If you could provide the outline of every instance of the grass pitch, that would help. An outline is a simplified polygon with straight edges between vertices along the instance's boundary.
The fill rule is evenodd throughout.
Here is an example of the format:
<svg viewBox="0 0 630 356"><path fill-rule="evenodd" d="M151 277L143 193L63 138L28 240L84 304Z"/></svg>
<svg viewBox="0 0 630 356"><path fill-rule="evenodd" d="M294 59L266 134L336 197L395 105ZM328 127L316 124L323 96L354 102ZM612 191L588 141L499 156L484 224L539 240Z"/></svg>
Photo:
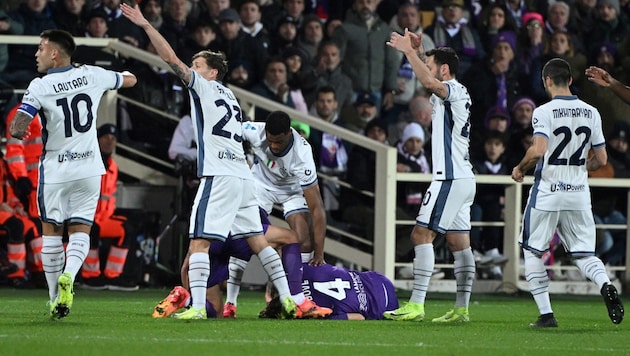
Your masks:
<svg viewBox="0 0 630 356"><path fill-rule="evenodd" d="M473 295L470 308L471 323L455 325L437 325L430 322L431 318L440 316L453 307L454 295L429 293L426 306L427 322L296 320L263 320L256 317L264 305L262 292L244 292L239 299L237 319L192 321L169 319L152 319L150 315L155 304L168 294L168 290L147 289L134 292L86 291L77 288L71 315L61 320L48 319L47 291L0 289L0 354L5 356L20 355L270 355L415 355L530 355L549 354L580 355L609 353L630 354L629 320L614 326L608 318L605 306L600 297L551 295L554 311L559 324L557 329L532 330L527 325L536 319L538 312L531 296ZM399 294L400 300L407 300L408 292Z"/></svg>

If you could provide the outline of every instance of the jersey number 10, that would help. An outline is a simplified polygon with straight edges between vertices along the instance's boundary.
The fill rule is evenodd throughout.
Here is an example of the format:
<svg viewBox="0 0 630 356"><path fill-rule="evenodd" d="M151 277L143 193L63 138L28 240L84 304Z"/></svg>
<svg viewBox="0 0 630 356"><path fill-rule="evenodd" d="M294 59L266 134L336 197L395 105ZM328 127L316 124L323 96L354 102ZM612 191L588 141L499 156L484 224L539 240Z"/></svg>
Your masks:
<svg viewBox="0 0 630 356"><path fill-rule="evenodd" d="M65 137L72 137L73 129L80 133L86 132L91 128L93 120L92 105L93 105L92 100L88 94L81 93L74 96L71 100L68 106L68 98L58 99L55 103L62 108L64 115L64 127ZM79 104L84 101L87 112L87 119L85 124L81 124L81 116L79 110Z"/></svg>

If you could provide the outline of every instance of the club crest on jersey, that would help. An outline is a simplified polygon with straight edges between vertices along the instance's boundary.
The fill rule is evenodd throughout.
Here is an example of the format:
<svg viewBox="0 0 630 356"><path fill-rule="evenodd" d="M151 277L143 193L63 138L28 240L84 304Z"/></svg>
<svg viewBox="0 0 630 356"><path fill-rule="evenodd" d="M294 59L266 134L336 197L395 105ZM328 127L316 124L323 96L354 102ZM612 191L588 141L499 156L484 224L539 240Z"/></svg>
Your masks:
<svg viewBox="0 0 630 356"><path fill-rule="evenodd" d="M312 170L306 169L305 171L305 175L310 176L312 172L310 171Z"/></svg>

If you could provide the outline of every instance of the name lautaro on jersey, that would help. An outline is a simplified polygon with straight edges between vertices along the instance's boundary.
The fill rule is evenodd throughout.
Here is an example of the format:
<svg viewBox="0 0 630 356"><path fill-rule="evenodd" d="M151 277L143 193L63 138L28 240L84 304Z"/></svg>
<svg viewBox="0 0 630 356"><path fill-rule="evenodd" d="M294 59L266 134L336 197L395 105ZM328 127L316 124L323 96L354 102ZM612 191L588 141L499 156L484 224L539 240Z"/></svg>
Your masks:
<svg viewBox="0 0 630 356"><path fill-rule="evenodd" d="M82 87L88 85L88 81L86 77L84 76L83 76L70 81L55 83L52 86L55 93L59 93L68 91Z"/></svg>

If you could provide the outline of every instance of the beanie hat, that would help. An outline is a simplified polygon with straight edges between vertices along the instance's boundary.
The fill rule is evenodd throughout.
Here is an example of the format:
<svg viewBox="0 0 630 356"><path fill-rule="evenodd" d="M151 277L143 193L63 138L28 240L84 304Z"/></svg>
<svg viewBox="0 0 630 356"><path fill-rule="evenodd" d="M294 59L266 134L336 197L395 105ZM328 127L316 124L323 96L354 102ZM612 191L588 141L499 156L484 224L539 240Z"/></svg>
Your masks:
<svg viewBox="0 0 630 356"><path fill-rule="evenodd" d="M364 130L365 133L368 133L372 128L377 127L381 128L385 133L386 137L388 134L388 126L386 121L380 118L374 118L367 123Z"/></svg>
<svg viewBox="0 0 630 356"><path fill-rule="evenodd" d="M514 52L516 52L516 36L515 32L511 31L502 31L493 37L492 44L493 49L500 42L507 42L511 47Z"/></svg>
<svg viewBox="0 0 630 356"><path fill-rule="evenodd" d="M523 26L527 25L531 20L536 20L542 25L544 25L544 21L543 17L540 13L534 12L527 12L529 13L525 13L522 17L522 22Z"/></svg>
<svg viewBox="0 0 630 356"><path fill-rule="evenodd" d="M532 108L532 110L536 108L536 105L533 100L528 97L521 97L523 98L519 98L513 105L511 110L512 110L513 113L519 106L523 104L527 104L531 106Z"/></svg>
<svg viewBox="0 0 630 356"><path fill-rule="evenodd" d="M507 122L507 126L509 127L511 119L509 113L504 109L497 106L493 106L486 113L484 122L486 129L488 126L488 122L489 124L490 119L497 118L501 118L506 120Z"/></svg>
<svg viewBox="0 0 630 356"><path fill-rule="evenodd" d="M99 138L107 134L111 134L118 138L118 131L116 126L112 124L105 124L98 128L97 133L97 137Z"/></svg>
<svg viewBox="0 0 630 356"><path fill-rule="evenodd" d="M599 0L597 3L597 7L599 7L603 5L607 5L615 9L618 16L621 15L620 11L620 7L619 0Z"/></svg>
<svg viewBox="0 0 630 356"><path fill-rule="evenodd" d="M420 138L424 143L425 141L425 135L424 130L421 125L415 122L410 122L412 123L407 124L404 129L403 131L402 140L403 143L407 142L410 138Z"/></svg>

